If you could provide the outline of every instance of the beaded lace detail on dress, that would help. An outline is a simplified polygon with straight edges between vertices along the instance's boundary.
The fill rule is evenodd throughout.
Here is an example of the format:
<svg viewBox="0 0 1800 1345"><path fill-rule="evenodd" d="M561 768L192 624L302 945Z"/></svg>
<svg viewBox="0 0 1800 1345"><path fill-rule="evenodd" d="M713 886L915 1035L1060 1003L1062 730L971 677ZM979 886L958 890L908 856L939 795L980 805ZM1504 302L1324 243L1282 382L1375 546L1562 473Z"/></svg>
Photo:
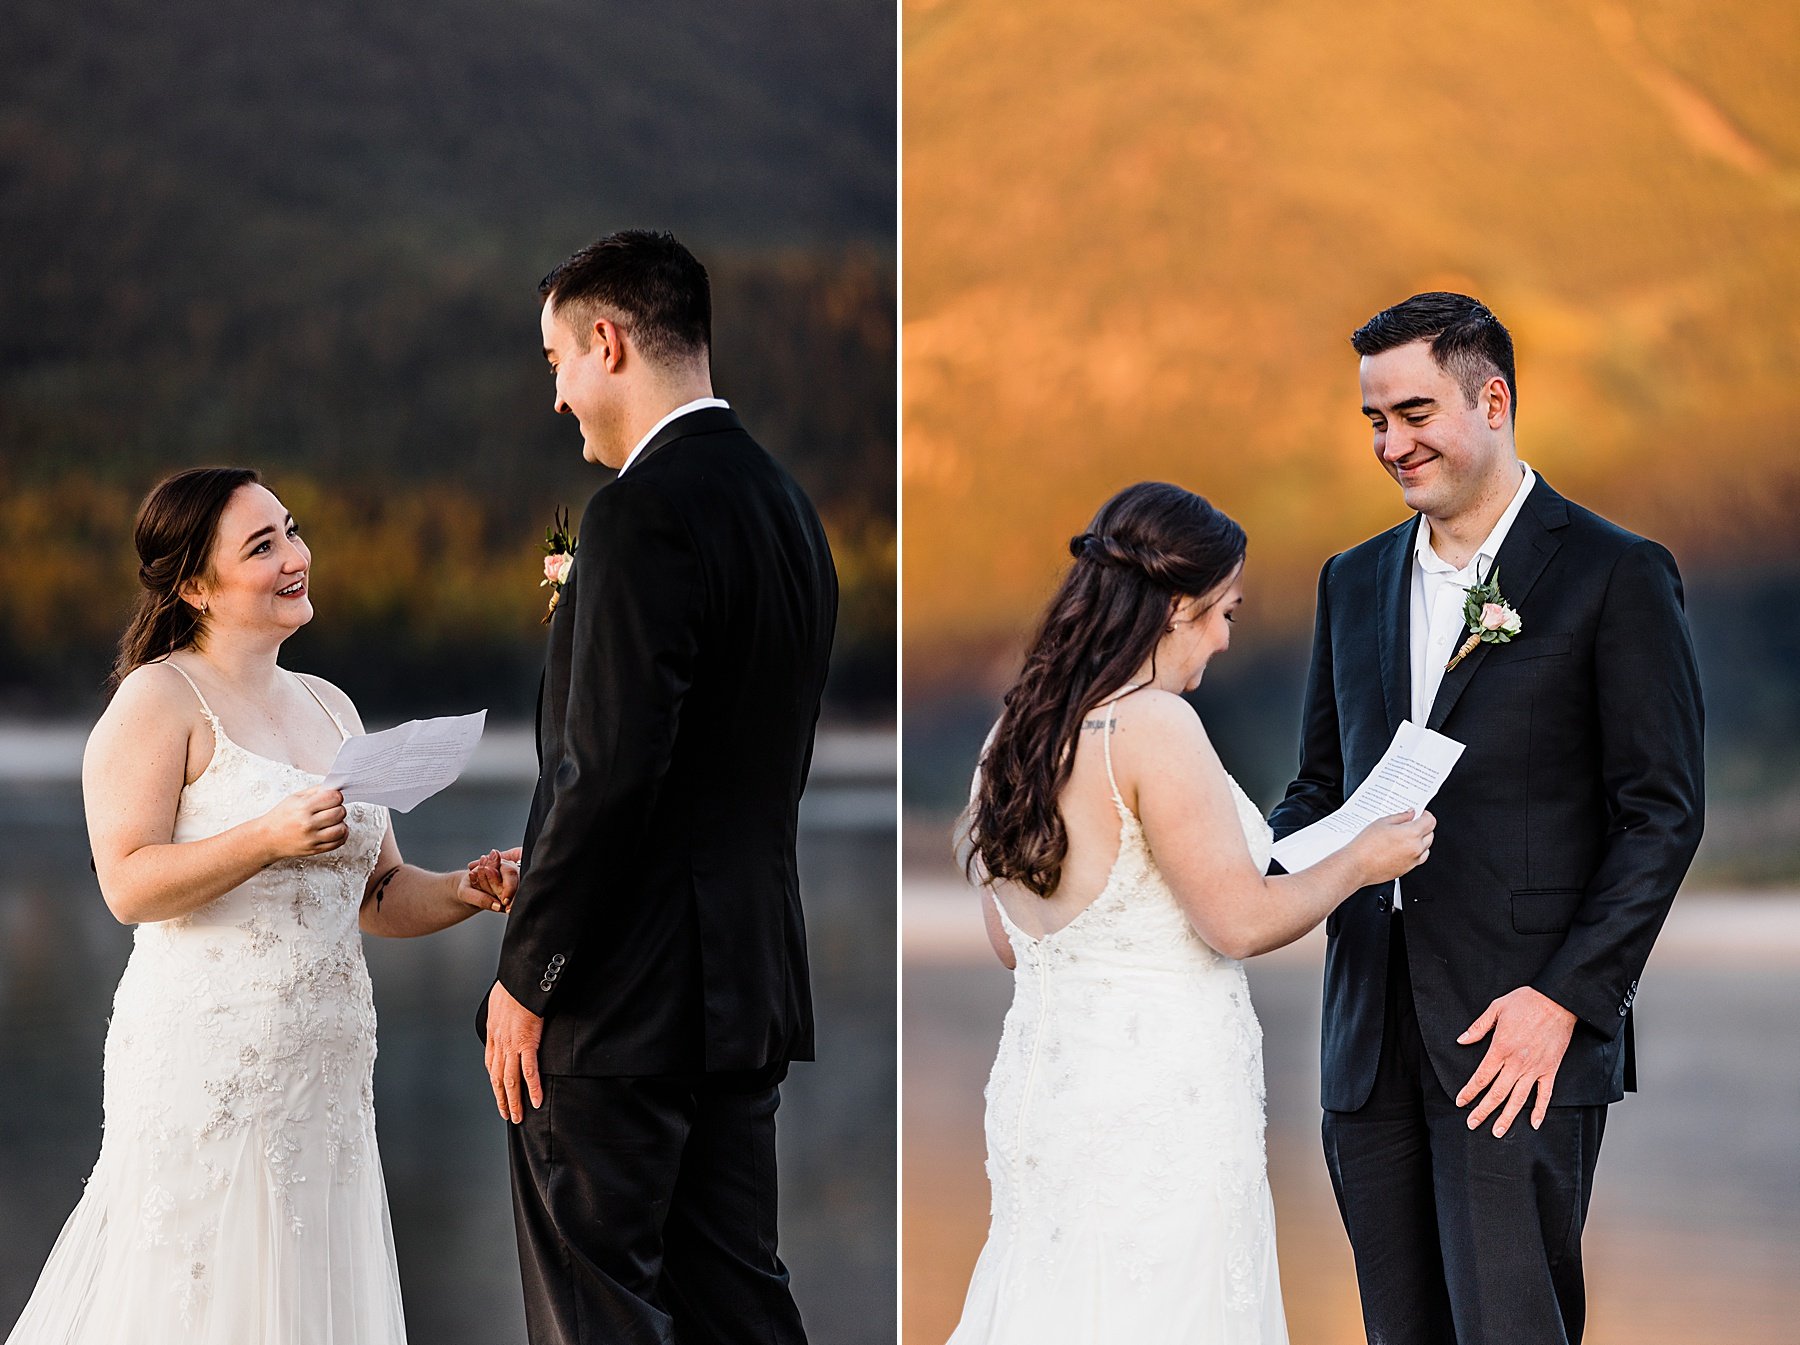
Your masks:
<svg viewBox="0 0 1800 1345"><path fill-rule="evenodd" d="M185 916L140 925L116 995L105 1048L104 1131L98 1162L8 1345L137 1342L153 1345L394 1345L405 1340L387 1206L375 1140L372 1085L376 1022L359 929L360 902L388 822L384 807L350 804L347 842L327 855L282 860ZM195 686L215 741L212 760L181 793L173 840L199 841L255 817L322 777L249 751L231 740Z"/></svg>
<svg viewBox="0 0 1800 1345"><path fill-rule="evenodd" d="M1162 876L1113 775L1109 730L1101 734L1120 831L1119 852L1101 893L1063 928L1035 939L1017 927L991 893L1016 959L1014 995L986 1092L987 1171L992 1190L992 1223L953 1343L1115 1341L1262 1344L1285 1341L1265 1159L1262 1039L1241 963L1218 954L1194 931ZM1266 868L1272 836L1259 811L1233 780L1231 788L1253 862ZM1119 697L1106 704L1109 727Z"/></svg>

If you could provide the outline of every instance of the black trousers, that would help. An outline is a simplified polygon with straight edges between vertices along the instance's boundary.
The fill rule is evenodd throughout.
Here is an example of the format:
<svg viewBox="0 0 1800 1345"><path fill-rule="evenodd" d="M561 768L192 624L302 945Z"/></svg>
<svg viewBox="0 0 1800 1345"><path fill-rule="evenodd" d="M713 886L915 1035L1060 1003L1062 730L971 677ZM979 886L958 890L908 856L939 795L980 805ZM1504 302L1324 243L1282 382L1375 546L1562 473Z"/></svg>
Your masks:
<svg viewBox="0 0 1800 1345"><path fill-rule="evenodd" d="M775 1122L779 1069L752 1074L615 1078L543 1075L544 1104L508 1130L514 1204L530 1345L802 1345L805 1335L777 1249Z"/></svg>
<svg viewBox="0 0 1800 1345"><path fill-rule="evenodd" d="M1528 1105L1501 1140L1492 1136L1493 1116L1477 1131L1467 1129L1468 1108L1458 1108L1440 1084L1425 1054L1407 965L1403 915L1393 915L1384 1037L1373 1093L1361 1110L1324 1113L1324 1149L1342 1217L1352 1245L1368 1340L1386 1345L1577 1345L1583 1334L1586 1308L1580 1242L1605 1121L1605 1106L1551 1107L1541 1130L1531 1129Z"/></svg>

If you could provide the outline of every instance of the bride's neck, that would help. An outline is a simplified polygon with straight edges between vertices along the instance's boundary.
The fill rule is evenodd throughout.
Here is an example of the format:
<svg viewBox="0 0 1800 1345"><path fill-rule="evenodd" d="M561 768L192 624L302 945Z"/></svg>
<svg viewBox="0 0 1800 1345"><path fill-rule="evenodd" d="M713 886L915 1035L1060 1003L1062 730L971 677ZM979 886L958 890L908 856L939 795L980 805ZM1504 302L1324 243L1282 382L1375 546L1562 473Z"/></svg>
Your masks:
<svg viewBox="0 0 1800 1345"><path fill-rule="evenodd" d="M261 698L271 690L280 671L277 659L280 643L226 632L213 632L192 647L191 652L219 679L235 690L252 697Z"/></svg>
<svg viewBox="0 0 1800 1345"><path fill-rule="evenodd" d="M1172 674L1165 669L1159 673L1154 659L1146 659L1129 680L1129 685L1136 689L1153 688L1181 694L1185 689Z"/></svg>

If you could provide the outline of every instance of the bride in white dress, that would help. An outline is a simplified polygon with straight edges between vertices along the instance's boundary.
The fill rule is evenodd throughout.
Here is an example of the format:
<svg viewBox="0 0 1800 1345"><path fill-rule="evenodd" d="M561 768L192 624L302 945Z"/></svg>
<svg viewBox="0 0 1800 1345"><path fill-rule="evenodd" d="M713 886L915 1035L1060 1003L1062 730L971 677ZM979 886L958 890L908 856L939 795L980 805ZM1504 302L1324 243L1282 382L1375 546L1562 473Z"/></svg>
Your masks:
<svg viewBox="0 0 1800 1345"><path fill-rule="evenodd" d="M310 618L309 553L282 504L245 469L201 469L169 478L145 501L136 530L145 593L121 648L118 691L89 739L82 781L96 875L112 913L136 928L133 950L117 992L104 1051L104 1135L97 1163L8 1345L400 1345L405 1331L371 1103L376 1024L359 934L423 935L509 901L513 872L491 852L462 873L432 874L402 863L384 808L350 803L318 784L343 738L362 729L352 704L335 686L278 667L279 645Z"/></svg>
<svg viewBox="0 0 1800 1345"><path fill-rule="evenodd" d="M1223 769L1197 716L1179 694L1197 687L1208 660L1225 649L1242 596L1244 533L1203 499L1175 486L1145 482L1115 495L1070 547L1076 561L1053 599L977 771L969 818L970 866L984 882L983 909L996 955L1015 972L1014 994L985 1096L992 1220L951 1345L1178 1345L1275 1345L1286 1340L1265 1156L1261 1033L1239 959L1292 942L1360 887L1398 877L1428 856L1433 820L1400 816L1375 824L1335 856L1299 874L1265 878L1272 837L1260 813Z"/></svg>

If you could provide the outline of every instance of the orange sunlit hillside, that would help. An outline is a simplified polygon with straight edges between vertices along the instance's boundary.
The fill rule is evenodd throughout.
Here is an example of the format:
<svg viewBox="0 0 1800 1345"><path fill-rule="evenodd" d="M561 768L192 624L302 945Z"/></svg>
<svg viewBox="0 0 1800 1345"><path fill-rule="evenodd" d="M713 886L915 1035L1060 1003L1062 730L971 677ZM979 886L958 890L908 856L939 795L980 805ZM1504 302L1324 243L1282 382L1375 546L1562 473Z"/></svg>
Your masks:
<svg viewBox="0 0 1800 1345"><path fill-rule="evenodd" d="M1399 518L1397 493L1370 458L1346 335L1374 310L1424 288L1464 288L1488 301L1520 345L1520 452L1564 492L1668 542L1687 565L1729 558L1753 537L1759 558L1800 553L1800 92L1790 76L1800 9L1745 0L1483 6L1281 0L1141 0L1128 6L994 0L908 0L905 9L904 569L907 659L927 681L969 649L1007 638L1037 607L1088 511L1120 484L1155 476L1202 490L1248 526L1263 608L1291 625L1311 611L1312 577L1324 556Z"/></svg>

